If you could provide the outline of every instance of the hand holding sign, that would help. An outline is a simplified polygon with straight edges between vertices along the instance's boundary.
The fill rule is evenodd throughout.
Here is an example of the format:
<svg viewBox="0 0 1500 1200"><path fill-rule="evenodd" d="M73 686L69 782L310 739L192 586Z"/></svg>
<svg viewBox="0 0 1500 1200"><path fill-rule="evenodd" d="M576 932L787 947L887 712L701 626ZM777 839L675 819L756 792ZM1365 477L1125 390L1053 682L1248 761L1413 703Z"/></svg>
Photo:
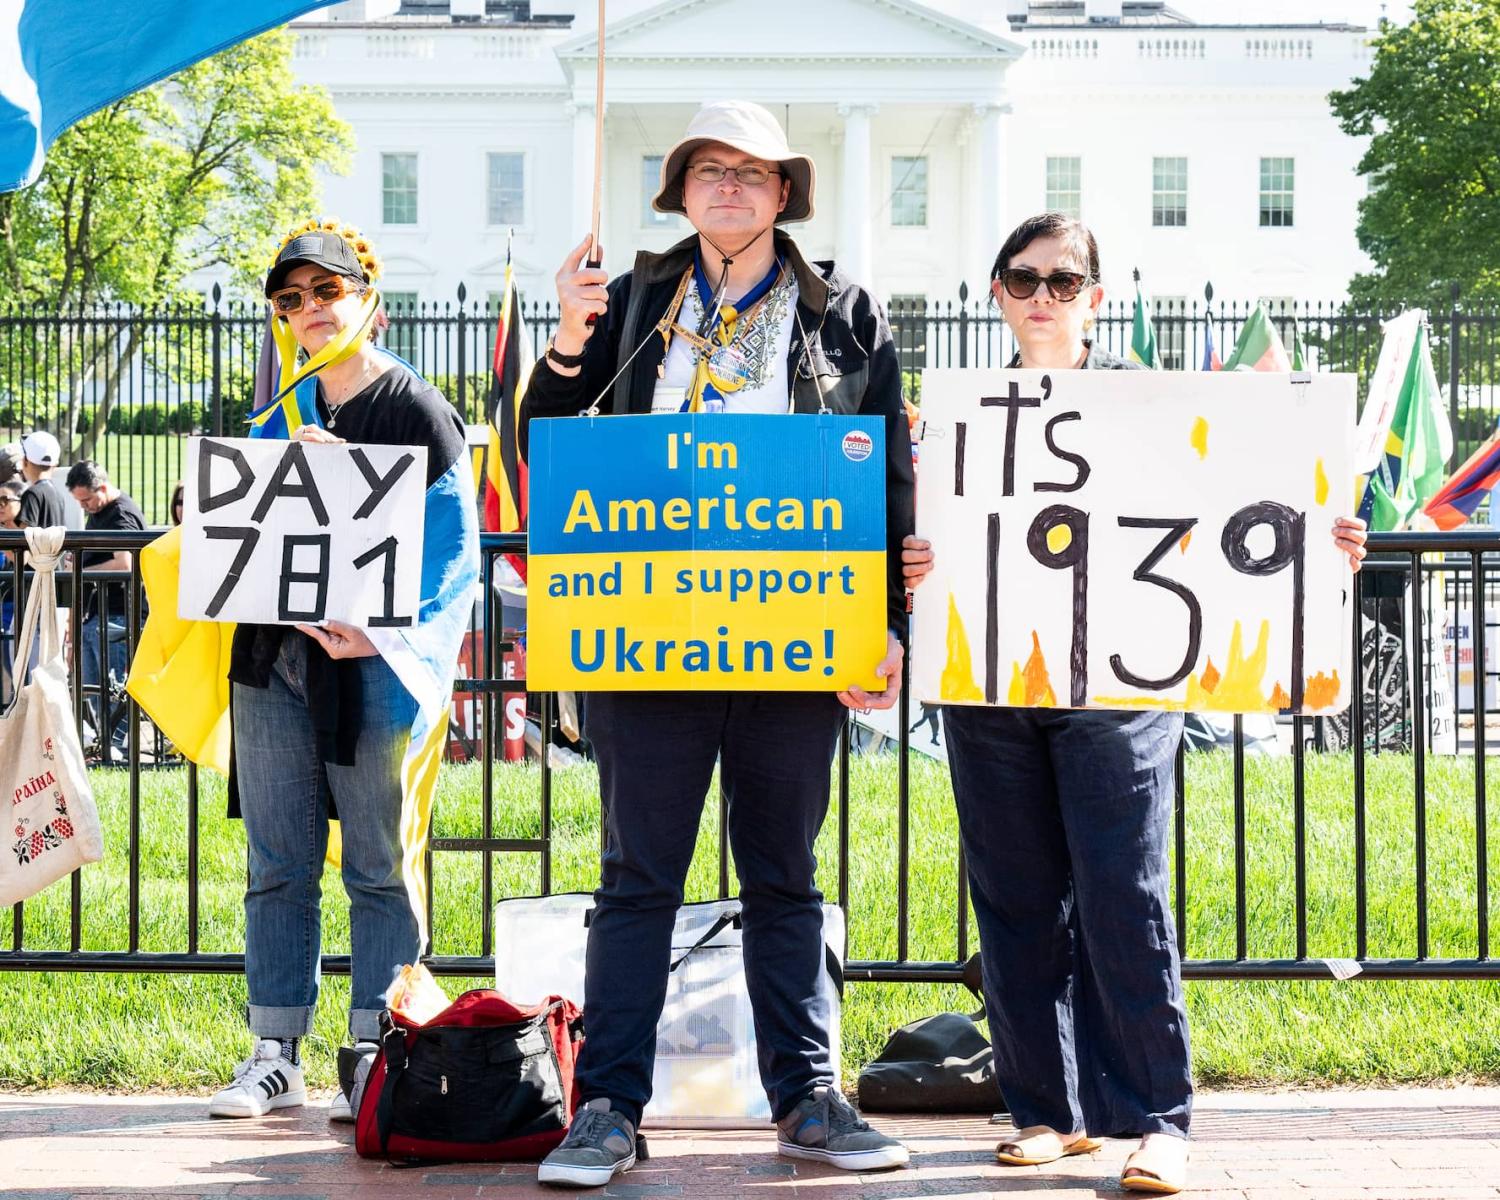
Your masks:
<svg viewBox="0 0 1500 1200"><path fill-rule="evenodd" d="M319 641L334 658L359 654L365 627L405 628L415 624L420 594L427 449L300 440L193 438L188 442L179 613L184 619L326 626Z"/></svg>

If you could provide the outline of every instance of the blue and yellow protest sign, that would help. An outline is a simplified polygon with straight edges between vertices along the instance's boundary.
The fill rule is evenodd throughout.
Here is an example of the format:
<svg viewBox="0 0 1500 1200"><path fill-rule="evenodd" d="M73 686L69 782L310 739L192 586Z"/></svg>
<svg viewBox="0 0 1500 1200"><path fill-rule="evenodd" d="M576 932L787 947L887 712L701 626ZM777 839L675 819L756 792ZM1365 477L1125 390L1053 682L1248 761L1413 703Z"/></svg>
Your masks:
<svg viewBox="0 0 1500 1200"><path fill-rule="evenodd" d="M883 425L879 419L830 415L682 414L534 420L530 425L528 680L534 690L840 690L854 684L875 690L884 684L873 675L887 644Z"/></svg>

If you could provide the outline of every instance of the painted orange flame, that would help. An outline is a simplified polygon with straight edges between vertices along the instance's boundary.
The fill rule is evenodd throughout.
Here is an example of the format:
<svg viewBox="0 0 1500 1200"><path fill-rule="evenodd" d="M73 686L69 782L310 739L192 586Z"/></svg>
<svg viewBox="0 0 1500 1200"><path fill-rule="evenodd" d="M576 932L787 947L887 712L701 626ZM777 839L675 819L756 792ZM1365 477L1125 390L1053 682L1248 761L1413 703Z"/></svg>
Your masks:
<svg viewBox="0 0 1500 1200"><path fill-rule="evenodd" d="M1330 676L1320 672L1305 681L1304 704L1306 708L1325 708L1334 704L1338 697L1340 686L1339 672L1335 669Z"/></svg>
<svg viewBox="0 0 1500 1200"><path fill-rule="evenodd" d="M1008 700L1013 705L1031 707L1057 707L1056 696L1051 684L1044 657L1040 647L1038 633L1033 630L1033 649L1024 667L1017 663L1013 665L1013 674L1008 693Z"/></svg>

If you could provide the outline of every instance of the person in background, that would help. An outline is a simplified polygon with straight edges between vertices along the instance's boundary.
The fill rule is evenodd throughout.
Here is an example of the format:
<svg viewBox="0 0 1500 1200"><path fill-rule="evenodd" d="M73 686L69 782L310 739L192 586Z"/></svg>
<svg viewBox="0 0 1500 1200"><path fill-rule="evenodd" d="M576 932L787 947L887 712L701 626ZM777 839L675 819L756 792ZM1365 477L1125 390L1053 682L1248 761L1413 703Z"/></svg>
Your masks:
<svg viewBox="0 0 1500 1200"><path fill-rule="evenodd" d="M21 466L23 454L20 442L13 442L0 446L0 484L18 480L24 485Z"/></svg>
<svg viewBox="0 0 1500 1200"><path fill-rule="evenodd" d="M174 527L182 524L183 520L184 496L184 484L179 479L174 488L169 505L170 523Z"/></svg>
<svg viewBox="0 0 1500 1200"><path fill-rule="evenodd" d="M0 705L7 704L12 694L12 655L14 600L12 590L13 576L10 571L13 561L10 552L0 552ZM24 481L17 477L0 483L0 531L13 531L19 528L16 521L25 487Z"/></svg>
<svg viewBox="0 0 1500 1200"><path fill-rule="evenodd" d="M81 514L75 522L69 520L69 507L52 477L61 457L61 451L57 439L44 429L26 435L21 442L22 455L21 472L28 486L17 519L19 527L48 528L58 526L83 528Z"/></svg>
<svg viewBox="0 0 1500 1200"><path fill-rule="evenodd" d="M128 657L127 626L127 597L132 551L81 551L81 564L88 572L118 572L127 576L119 581L103 580L93 583L86 593L89 597L80 634L81 676L84 687L95 691L88 698L97 734L101 759L107 763L124 763L129 734L122 716L111 716L111 691L125 680ZM65 481L70 495L87 515L86 530L145 530L147 521L136 502L112 483L104 468L87 459L70 466ZM101 654L101 641L106 651L107 672Z"/></svg>

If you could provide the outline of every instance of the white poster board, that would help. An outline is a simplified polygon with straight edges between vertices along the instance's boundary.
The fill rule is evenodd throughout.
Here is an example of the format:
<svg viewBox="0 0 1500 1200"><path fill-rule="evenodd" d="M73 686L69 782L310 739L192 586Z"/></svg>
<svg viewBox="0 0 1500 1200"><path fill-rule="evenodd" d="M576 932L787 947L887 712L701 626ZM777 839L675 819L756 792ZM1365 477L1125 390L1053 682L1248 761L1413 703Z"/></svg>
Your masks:
<svg viewBox="0 0 1500 1200"><path fill-rule="evenodd" d="M365 628L413 626L420 601L427 448L305 443L280 440L200 437L189 439L184 478L184 509L179 590L179 615L185 619L276 624L314 623L330 619Z"/></svg>
<svg viewBox="0 0 1500 1200"><path fill-rule="evenodd" d="M1352 511L1355 384L1353 376L1317 374L1296 383L1285 373L925 370L916 528L935 545L935 569L915 593L914 698L941 703L1238 712L1336 712L1347 706L1351 644L1349 565L1332 543L1333 520Z"/></svg>

